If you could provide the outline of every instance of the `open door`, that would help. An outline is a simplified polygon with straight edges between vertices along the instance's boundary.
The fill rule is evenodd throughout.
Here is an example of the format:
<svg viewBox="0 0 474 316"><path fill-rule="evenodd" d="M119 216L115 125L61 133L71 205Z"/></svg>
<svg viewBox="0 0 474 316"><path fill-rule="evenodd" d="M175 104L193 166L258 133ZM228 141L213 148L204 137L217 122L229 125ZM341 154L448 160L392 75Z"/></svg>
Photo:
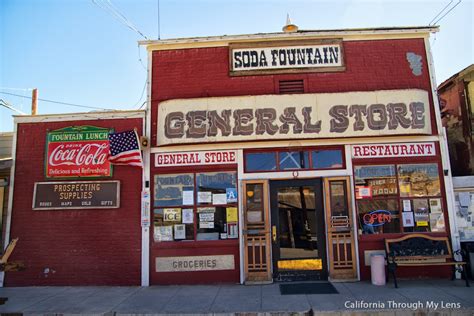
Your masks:
<svg viewBox="0 0 474 316"><path fill-rule="evenodd" d="M257 180L253 181L243 181L243 207L244 223L243 228L244 250L245 283L248 284L272 282L271 267L271 250L268 197L268 181L262 180Z"/></svg>
<svg viewBox="0 0 474 316"><path fill-rule="evenodd" d="M328 234L329 271L331 280L355 280L357 277L357 273L354 235L353 230L353 220L350 193L350 181L349 177L340 177L336 178L328 178L324 179L326 204L326 219Z"/></svg>

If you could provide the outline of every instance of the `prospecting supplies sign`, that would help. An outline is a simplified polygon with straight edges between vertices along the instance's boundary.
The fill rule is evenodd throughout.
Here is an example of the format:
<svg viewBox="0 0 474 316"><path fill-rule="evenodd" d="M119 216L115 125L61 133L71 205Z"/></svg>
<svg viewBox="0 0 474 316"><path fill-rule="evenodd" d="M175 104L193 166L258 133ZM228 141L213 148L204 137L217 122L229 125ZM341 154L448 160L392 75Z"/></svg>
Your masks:
<svg viewBox="0 0 474 316"><path fill-rule="evenodd" d="M269 140L332 138L422 134L431 134L429 97L427 91L415 89L405 90L386 90L363 92L282 95L242 96L168 100L160 103L158 109L157 139L158 146L176 144Z"/></svg>
<svg viewBox="0 0 474 316"><path fill-rule="evenodd" d="M112 167L108 160L109 152L109 144L108 137L109 129L90 126L77 126L75 127L69 127L49 132L47 135L47 146L45 162L46 166L45 171L47 178L57 178L112 177Z"/></svg>

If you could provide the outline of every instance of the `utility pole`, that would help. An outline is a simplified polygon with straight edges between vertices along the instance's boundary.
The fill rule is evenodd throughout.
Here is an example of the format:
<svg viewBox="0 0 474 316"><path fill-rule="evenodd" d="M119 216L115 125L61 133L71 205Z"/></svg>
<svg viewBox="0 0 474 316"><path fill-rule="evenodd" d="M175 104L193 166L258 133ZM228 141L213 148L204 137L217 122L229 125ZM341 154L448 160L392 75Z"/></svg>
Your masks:
<svg viewBox="0 0 474 316"><path fill-rule="evenodd" d="M37 113L37 109L38 93L38 89L36 88L35 87L32 91L32 100L31 115L36 115Z"/></svg>

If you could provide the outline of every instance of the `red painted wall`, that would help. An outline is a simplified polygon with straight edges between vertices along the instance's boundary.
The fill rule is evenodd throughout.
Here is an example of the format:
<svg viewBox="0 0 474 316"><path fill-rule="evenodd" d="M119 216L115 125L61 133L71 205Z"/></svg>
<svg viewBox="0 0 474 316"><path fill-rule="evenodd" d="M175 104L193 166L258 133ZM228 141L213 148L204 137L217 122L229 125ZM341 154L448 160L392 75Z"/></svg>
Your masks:
<svg viewBox="0 0 474 316"><path fill-rule="evenodd" d="M117 209L51 210L32 210L34 182L57 180L46 180L44 174L44 161L47 130L54 130L70 126L85 125L113 128L117 131L123 131L135 128L142 134L142 119L125 119L106 120L76 121L19 124L16 157L15 182L11 228L11 238L20 238L10 260L24 262L26 270L19 272L6 272L5 286L88 285L139 285L141 274L141 228L140 223L141 193L141 168L125 166L114 166L113 180L120 180L121 188L121 207ZM109 177L102 180L111 180Z"/></svg>
<svg viewBox="0 0 474 316"><path fill-rule="evenodd" d="M170 99L185 98L278 94L278 80L301 79L306 79L307 93L327 93L400 89L421 89L431 92L425 49L423 39L405 39L401 40L351 41L343 42L346 70L342 72L322 73L309 73L290 75L285 74L269 75L229 77L229 47L203 48L174 50L154 51L152 61L152 147L156 142L157 107L159 102ZM412 52L422 57L422 76L414 76L406 57L407 52ZM432 127L435 135L434 111L432 111ZM434 104L430 93L430 104Z"/></svg>

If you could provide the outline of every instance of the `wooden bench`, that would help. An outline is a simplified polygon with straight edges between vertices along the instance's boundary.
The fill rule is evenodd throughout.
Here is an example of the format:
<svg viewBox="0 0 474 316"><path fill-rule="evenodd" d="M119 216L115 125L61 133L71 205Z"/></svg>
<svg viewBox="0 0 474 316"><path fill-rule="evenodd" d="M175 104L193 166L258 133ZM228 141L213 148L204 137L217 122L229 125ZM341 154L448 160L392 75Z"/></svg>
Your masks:
<svg viewBox="0 0 474 316"><path fill-rule="evenodd" d="M395 239L385 239L385 244L387 259L387 265L388 269L387 282L389 278L389 274L393 275L395 288L398 288L396 273L398 267L409 266L413 267L432 266L452 266L453 273L452 278L454 281L456 271L462 272L463 277L465 278L466 286L469 287L469 281L466 272L466 261L456 261L451 250L450 243L447 237L433 237L420 234L411 234ZM455 254L462 254L458 249Z"/></svg>

